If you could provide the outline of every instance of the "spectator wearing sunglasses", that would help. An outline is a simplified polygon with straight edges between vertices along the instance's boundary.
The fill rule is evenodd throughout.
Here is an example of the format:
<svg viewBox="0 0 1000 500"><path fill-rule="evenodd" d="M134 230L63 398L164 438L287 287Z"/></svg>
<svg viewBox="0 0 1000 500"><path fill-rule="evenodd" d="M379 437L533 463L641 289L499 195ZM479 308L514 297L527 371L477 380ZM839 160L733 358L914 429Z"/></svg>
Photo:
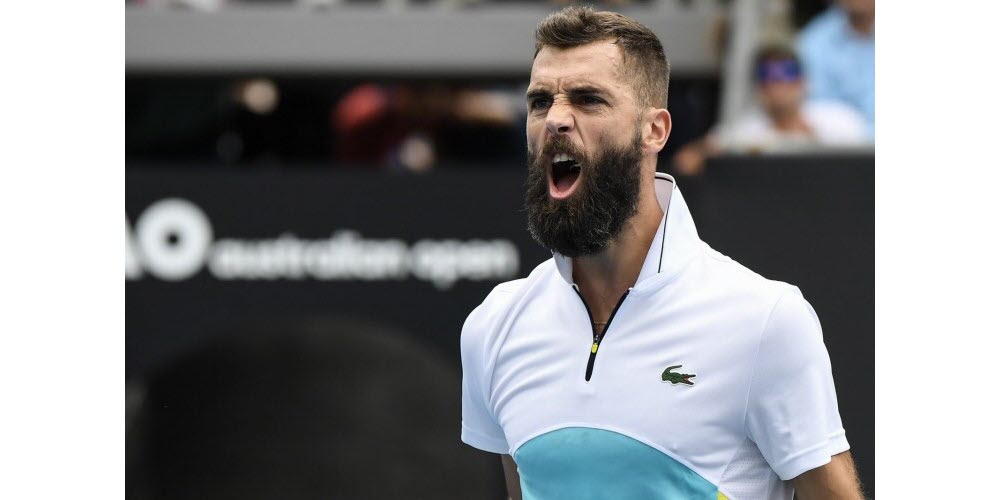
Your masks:
<svg viewBox="0 0 1000 500"><path fill-rule="evenodd" d="M695 175L702 172L706 158L721 154L791 153L827 148L847 148L863 146L869 143L864 118L850 107L838 102L805 100L805 82L800 61L793 50L785 46L774 45L761 48L755 57L754 76L757 88L757 106L728 123L717 125L706 136L683 147L674 157L674 169L682 175Z"/></svg>

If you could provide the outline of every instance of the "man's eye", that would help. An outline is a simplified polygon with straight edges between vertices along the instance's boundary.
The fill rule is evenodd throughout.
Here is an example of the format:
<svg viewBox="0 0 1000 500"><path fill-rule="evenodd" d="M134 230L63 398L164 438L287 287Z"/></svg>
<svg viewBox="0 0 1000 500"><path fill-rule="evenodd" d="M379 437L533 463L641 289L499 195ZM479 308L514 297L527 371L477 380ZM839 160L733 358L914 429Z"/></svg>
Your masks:
<svg viewBox="0 0 1000 500"><path fill-rule="evenodd" d="M535 110L539 109L543 109L549 107L551 103L551 99L547 98L538 98L530 101L529 104L530 109Z"/></svg>
<svg viewBox="0 0 1000 500"><path fill-rule="evenodd" d="M581 96L580 102L585 105L594 105L601 104L605 101L597 97L593 96Z"/></svg>

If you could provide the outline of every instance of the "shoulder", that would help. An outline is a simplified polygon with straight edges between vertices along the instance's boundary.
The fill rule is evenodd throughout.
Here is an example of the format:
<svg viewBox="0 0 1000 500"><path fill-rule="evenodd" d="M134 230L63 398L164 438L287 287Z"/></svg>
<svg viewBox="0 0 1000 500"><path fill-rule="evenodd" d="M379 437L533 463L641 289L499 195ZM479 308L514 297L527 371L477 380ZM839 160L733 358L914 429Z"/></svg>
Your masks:
<svg viewBox="0 0 1000 500"><path fill-rule="evenodd" d="M462 350L466 351L470 349L485 349L497 339L493 338L499 333L501 324L525 289L532 282L542 277L548 273L556 272L553 260L549 259L538 265L527 277L501 283L495 286L480 304L468 315L462 328L461 339Z"/></svg>
<svg viewBox="0 0 1000 500"><path fill-rule="evenodd" d="M755 107L742 113L731 122L725 126L735 133L756 133L762 130L770 129L770 122L767 116L759 108Z"/></svg>
<svg viewBox="0 0 1000 500"><path fill-rule="evenodd" d="M863 116L852 108L842 103L829 100L810 100L803 105L803 112L809 122L814 128L822 141L834 144L858 144L866 142L866 125Z"/></svg>
<svg viewBox="0 0 1000 500"><path fill-rule="evenodd" d="M723 149L728 149L754 146L766 141L771 134L770 124L766 116L758 109L754 108L743 113L731 121L719 126L715 134L717 140Z"/></svg>
<svg viewBox="0 0 1000 500"><path fill-rule="evenodd" d="M786 282L769 279L750 269L728 256L717 251L706 244L704 245L703 262L711 276L710 280L730 300L734 300L733 304L742 304L756 309L762 313L768 313L783 296L790 293L798 293L798 288Z"/></svg>
<svg viewBox="0 0 1000 500"><path fill-rule="evenodd" d="M817 337L821 340L822 335L818 318L814 310L797 286L781 281L766 278L715 250L709 249L708 253L716 261L721 273L725 273L725 280L735 295L733 304L745 304L745 308L752 308L752 317L756 319L758 338L758 342L774 342L791 345L803 342L810 343Z"/></svg>
<svg viewBox="0 0 1000 500"><path fill-rule="evenodd" d="M692 309L710 315L705 321L712 324L711 334L726 344L726 352L744 362L743 366L750 375L761 360L762 347L771 347L770 352L798 353L802 350L801 345L814 342L819 323L798 287L786 282L767 278L705 244L702 256L685 274L682 285ZM779 359L772 356L765 356L768 360Z"/></svg>
<svg viewBox="0 0 1000 500"><path fill-rule="evenodd" d="M536 266L527 277L500 283L494 287L478 307L474 309L467 319L467 324L471 321L480 322L505 311L511 306L514 298L520 295L524 288L529 287L529 283L545 278L554 273L558 273L555 268L554 260L550 258Z"/></svg>
<svg viewBox="0 0 1000 500"><path fill-rule="evenodd" d="M527 279L525 278L497 284L479 305L470 312L465 321L462 332L463 345L469 336L481 335L502 316L509 307L516 293Z"/></svg>
<svg viewBox="0 0 1000 500"><path fill-rule="evenodd" d="M827 41L831 36L835 35L842 23L846 21L844 13L834 5L815 17L802 29L798 37L798 43L806 45Z"/></svg>
<svg viewBox="0 0 1000 500"><path fill-rule="evenodd" d="M822 332L818 316L799 288L793 284L766 278L706 245L706 259L711 262L710 279L721 292L721 299L726 305L726 314L749 326L752 333L747 339L749 343L747 347L758 351L757 359L766 358L797 366L803 362L812 362L826 352L822 342Z"/></svg>

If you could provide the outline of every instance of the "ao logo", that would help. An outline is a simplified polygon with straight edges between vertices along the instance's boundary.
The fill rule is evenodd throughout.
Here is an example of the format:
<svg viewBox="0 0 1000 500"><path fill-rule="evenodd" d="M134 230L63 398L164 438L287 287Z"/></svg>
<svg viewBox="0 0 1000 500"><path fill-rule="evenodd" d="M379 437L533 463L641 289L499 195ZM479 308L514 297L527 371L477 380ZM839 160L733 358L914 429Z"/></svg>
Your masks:
<svg viewBox="0 0 1000 500"><path fill-rule="evenodd" d="M126 279L135 279L141 277L144 270L163 280L176 281L187 279L201 270L213 241L213 232L209 219L199 207L184 199L172 198L161 200L149 206L137 219L133 237L126 217Z"/></svg>

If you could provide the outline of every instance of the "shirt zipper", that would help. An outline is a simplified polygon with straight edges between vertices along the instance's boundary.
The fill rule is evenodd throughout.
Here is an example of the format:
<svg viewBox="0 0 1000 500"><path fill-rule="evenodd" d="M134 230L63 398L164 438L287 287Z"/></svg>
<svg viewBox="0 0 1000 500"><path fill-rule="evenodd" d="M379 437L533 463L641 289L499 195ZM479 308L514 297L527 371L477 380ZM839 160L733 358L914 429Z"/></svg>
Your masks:
<svg viewBox="0 0 1000 500"><path fill-rule="evenodd" d="M591 347L585 375L585 381L589 382L591 378L596 357L601 342L608 331L617 312L632 289L628 288L621 297L611 313L605 326L602 332L598 332L591 311L577 285L573 283L572 287L580 298L589 317L593 336L593 342Z"/></svg>

